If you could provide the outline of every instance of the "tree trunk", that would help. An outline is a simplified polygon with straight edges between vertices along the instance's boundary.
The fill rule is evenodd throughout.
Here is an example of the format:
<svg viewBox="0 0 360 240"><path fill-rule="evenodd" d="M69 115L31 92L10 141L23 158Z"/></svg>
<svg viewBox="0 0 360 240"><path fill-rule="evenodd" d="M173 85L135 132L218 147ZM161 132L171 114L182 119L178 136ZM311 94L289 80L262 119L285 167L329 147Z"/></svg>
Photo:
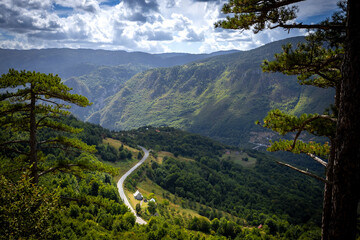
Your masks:
<svg viewBox="0 0 360 240"><path fill-rule="evenodd" d="M31 181L35 184L39 183L38 182L38 176L37 155L37 148L36 129L37 131L36 124L36 115L35 111L36 105L36 99L35 94L33 90L33 84L31 84L30 109L30 140L29 138L30 151L29 158L31 167L30 171L30 176L32 179Z"/></svg>
<svg viewBox="0 0 360 240"><path fill-rule="evenodd" d="M335 156L333 170L334 182L332 188L332 209L329 228L328 239L350 240L356 238L357 205L358 205L360 190L360 125L360 67L360 23L360 1L356 0L348 0L347 11L345 54L342 70L342 75L339 104L339 112L335 143Z"/></svg>
<svg viewBox="0 0 360 240"><path fill-rule="evenodd" d="M322 233L321 231L322 240L328 240L329 238L329 228L331 216L332 202L332 184L326 183L325 182L324 195L323 201L322 222L322 229L321 227ZM335 154L334 142L332 138L331 141L331 150L329 158L327 167L326 168L326 180L327 180L332 183L333 181L333 169Z"/></svg>

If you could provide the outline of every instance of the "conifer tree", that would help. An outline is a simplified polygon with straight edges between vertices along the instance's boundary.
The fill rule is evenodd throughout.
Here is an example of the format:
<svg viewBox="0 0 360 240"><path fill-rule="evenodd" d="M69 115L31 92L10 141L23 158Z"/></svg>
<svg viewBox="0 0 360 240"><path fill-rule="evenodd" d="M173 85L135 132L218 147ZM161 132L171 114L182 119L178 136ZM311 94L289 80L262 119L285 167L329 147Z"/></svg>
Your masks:
<svg viewBox="0 0 360 240"><path fill-rule="evenodd" d="M326 179L284 163L282 164L310 176L317 178L325 183L322 223L322 239L356 239L357 209L360 193L360 115L359 111L360 101L360 74L359 70L360 62L360 34L359 17L360 2L355 0L342 1L338 3L342 10L334 14L331 19L327 19L317 24L305 24L296 22L296 13L299 8L293 4L304 0L231 0L221 8L224 14L233 14L216 23L215 27L244 30L252 29L255 34L265 29L283 28L288 31L292 29L307 29L312 31L306 38L306 42L294 47L290 45L283 46L283 52L275 55L275 62L264 61L263 71L270 72L280 72L291 75L298 75L299 83L324 88L332 87L336 89L335 103L333 109L325 114L304 114L300 116L296 116L285 113L277 109L270 111L268 115L264 120L262 126L278 132L283 135L290 132L296 132L294 140L282 140L272 143L268 150L273 151L280 150L307 154L326 168ZM299 139L300 134L305 131L315 135L328 137L330 143L323 144L311 142L304 142ZM327 161L318 157L326 157Z"/></svg>
<svg viewBox="0 0 360 240"><path fill-rule="evenodd" d="M60 162L55 165L39 168L39 162L44 159L41 149L48 148L77 149L88 152L95 152L95 146L90 146L77 139L66 137L61 135L40 141L38 135L39 130L46 128L56 131L72 133L80 133L82 129L73 128L61 122L58 117L69 115L71 113L65 110L71 107L65 103L75 104L82 107L91 105L86 97L69 93L71 89L62 83L60 78L56 75L25 71L18 71L11 68L8 73L1 76L0 81L0 87L3 91L0 95L0 124L2 135L0 139L0 149L16 154L12 161L18 161L22 167L18 170L30 170L30 176L34 184L38 183L38 177L47 173L62 169L78 166L86 166L85 162L79 163Z"/></svg>

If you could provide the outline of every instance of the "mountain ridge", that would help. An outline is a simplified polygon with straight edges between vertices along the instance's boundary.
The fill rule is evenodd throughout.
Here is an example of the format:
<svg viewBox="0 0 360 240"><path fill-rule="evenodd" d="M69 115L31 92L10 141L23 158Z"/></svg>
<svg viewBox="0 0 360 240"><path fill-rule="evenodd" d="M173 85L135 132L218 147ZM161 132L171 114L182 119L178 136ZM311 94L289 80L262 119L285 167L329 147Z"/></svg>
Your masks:
<svg viewBox="0 0 360 240"><path fill-rule="evenodd" d="M264 58L273 59L273 55L281 50L281 45L289 41L295 44L303 38L293 38L287 40L275 42L250 51L216 56L179 66L151 69L137 74L125 82L120 91L113 96L102 110L93 113L87 120L100 124L105 127L118 130L130 129L148 125L158 126L165 125L182 129L208 136L229 144L247 144L250 140L251 131L260 136L264 130L254 125L255 121L263 118L270 109L277 108L297 114L304 112L320 112L330 105L333 99L333 91L328 89L319 89L309 86L300 86L294 76L287 76L277 73L262 73L260 66Z"/></svg>
<svg viewBox="0 0 360 240"><path fill-rule="evenodd" d="M85 74L100 66L114 66L128 64L134 64L147 65L150 67L166 67L183 64L216 55L227 54L227 51L221 51L208 54L169 53L157 54L153 54L142 52L129 52L121 50L113 50L80 49L58 48L52 48L48 49L32 49L26 50L4 49L0 49L0 56L3 60L0 64L0 72L5 73L10 68L14 68L20 70L38 71L46 73L54 73L65 79L74 76L80 76ZM230 52L237 50L231 50Z"/></svg>

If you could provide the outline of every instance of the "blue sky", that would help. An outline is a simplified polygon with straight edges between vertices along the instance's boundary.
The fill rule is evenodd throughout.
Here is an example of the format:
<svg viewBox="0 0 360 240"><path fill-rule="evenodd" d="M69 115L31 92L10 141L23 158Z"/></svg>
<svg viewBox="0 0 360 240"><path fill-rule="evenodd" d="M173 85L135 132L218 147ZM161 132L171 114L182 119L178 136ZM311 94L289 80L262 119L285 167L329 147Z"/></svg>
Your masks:
<svg viewBox="0 0 360 240"><path fill-rule="evenodd" d="M0 0L0 48L14 49L65 48L83 48L132 51L142 51L152 53L175 52L204 53L231 49L246 50L254 48L270 42L294 36L305 35L306 31L291 31L290 34L286 31L279 29L254 34L250 31L243 32L219 29L214 29L213 24L224 16L220 10L226 0L74 0ZM308 0L298 4L300 9L297 21L307 23L317 22L336 10L336 0Z"/></svg>

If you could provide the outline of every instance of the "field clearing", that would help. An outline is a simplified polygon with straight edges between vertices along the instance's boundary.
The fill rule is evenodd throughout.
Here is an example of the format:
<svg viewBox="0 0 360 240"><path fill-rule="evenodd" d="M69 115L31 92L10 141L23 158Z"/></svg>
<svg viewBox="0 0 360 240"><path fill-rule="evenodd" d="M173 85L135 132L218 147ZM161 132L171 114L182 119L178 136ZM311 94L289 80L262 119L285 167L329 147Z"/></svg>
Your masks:
<svg viewBox="0 0 360 240"><path fill-rule="evenodd" d="M175 203L168 199L174 199L178 198L181 202L181 198L177 197L171 193L165 190L155 183L148 179L145 181L140 182L137 187L140 192L146 197L153 193L157 203L163 203L165 199L166 200L169 201L169 208L173 209L183 215L191 215L192 217L197 216L195 217L200 217L200 215L195 211L194 210L181 207L181 205ZM162 196L167 196L167 198L166 198ZM148 205L142 205L145 207Z"/></svg>
<svg viewBox="0 0 360 240"><path fill-rule="evenodd" d="M139 150L123 144L121 141L111 138L107 138L103 139L103 141L104 144L109 144L113 147L118 150L122 144L124 147L124 148L132 152L133 153L138 153L139 151Z"/></svg>
<svg viewBox="0 0 360 240"><path fill-rule="evenodd" d="M173 156L175 155L169 152L161 151L159 153L158 151L158 156L157 161L159 164L163 164L162 163L164 157L168 157L175 158L181 161L195 161L195 160L188 158L180 156L177 157Z"/></svg>
<svg viewBox="0 0 360 240"><path fill-rule="evenodd" d="M251 168L255 167L256 163L256 158L250 157L247 153L243 152L236 151L232 151L228 154L224 154L221 158L223 159L227 159L234 162L235 163L239 164L245 168ZM247 161L243 160L247 158L248 159Z"/></svg>

